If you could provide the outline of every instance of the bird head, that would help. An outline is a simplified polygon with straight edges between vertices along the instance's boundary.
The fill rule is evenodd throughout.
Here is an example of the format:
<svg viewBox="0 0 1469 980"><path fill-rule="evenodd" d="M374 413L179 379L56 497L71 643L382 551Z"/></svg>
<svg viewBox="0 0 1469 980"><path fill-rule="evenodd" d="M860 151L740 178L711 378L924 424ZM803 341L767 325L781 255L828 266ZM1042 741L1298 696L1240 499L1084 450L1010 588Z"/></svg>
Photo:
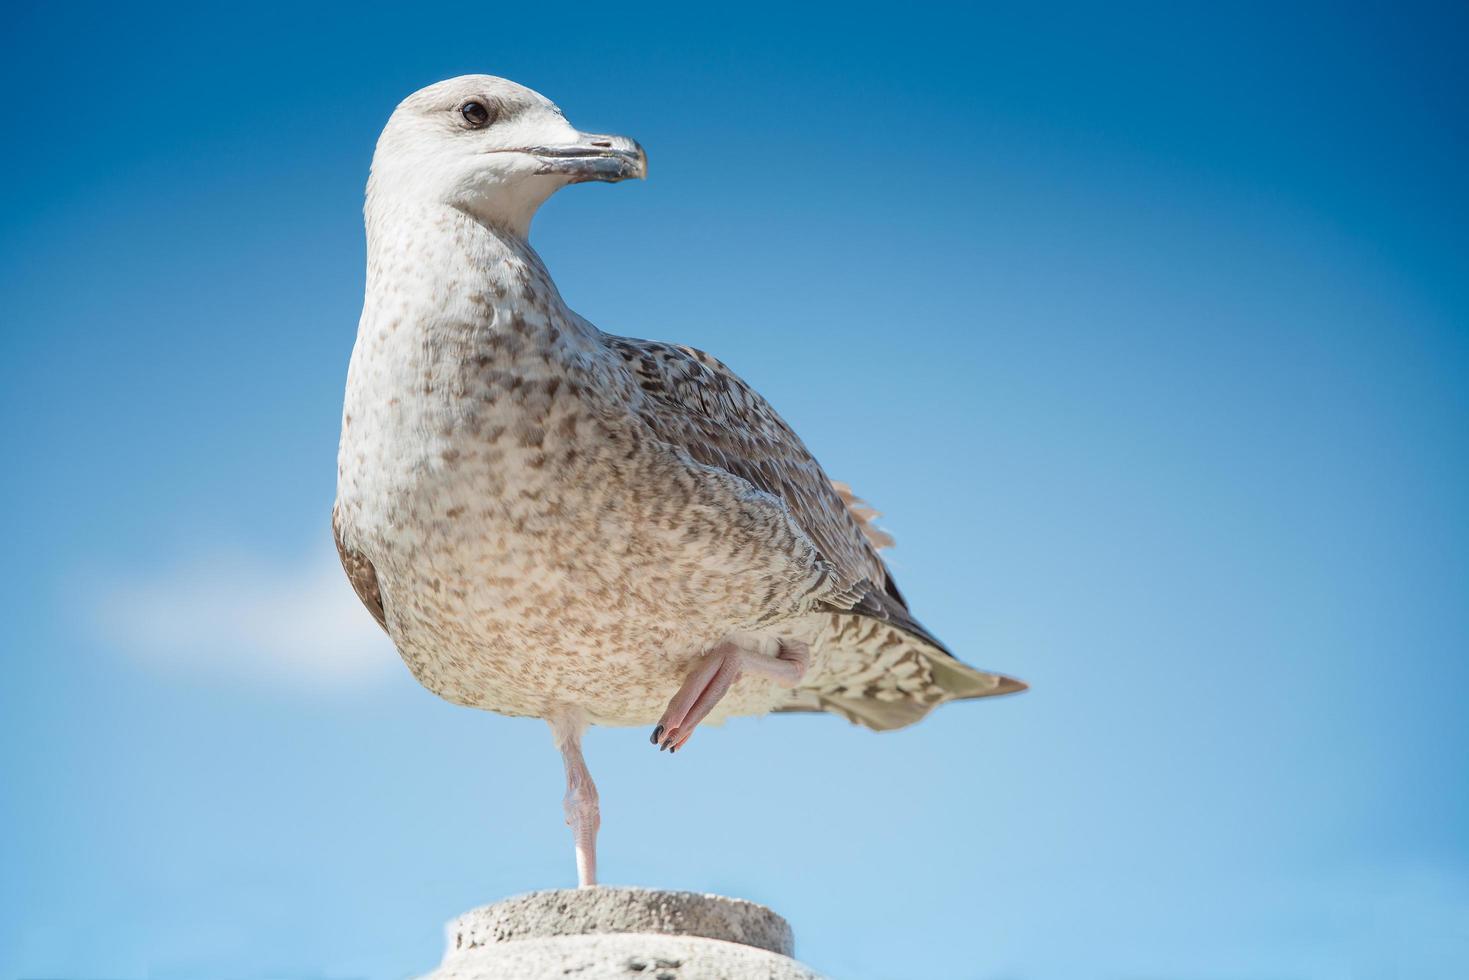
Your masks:
<svg viewBox="0 0 1469 980"><path fill-rule="evenodd" d="M524 237L536 210L553 192L569 184L590 181L616 181L647 176L646 155L635 141L626 137L583 133L569 124L555 104L535 91L505 79L486 75L465 75L437 83L412 94L398 105L377 141L368 188L369 206L376 200L395 199L447 205Z"/></svg>

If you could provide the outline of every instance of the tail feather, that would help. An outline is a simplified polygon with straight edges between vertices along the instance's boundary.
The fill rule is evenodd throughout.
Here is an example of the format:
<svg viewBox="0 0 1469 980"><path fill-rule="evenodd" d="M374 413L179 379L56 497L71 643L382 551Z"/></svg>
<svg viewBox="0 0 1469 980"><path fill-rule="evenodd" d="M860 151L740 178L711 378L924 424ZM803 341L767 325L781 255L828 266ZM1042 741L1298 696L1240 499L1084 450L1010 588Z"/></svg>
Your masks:
<svg viewBox="0 0 1469 980"><path fill-rule="evenodd" d="M1028 686L1008 676L974 668L954 658L925 630L907 628L908 624L918 625L909 616L903 625L856 612L833 612L812 648L823 668L791 693L791 700L778 711L827 711L876 731L895 730L917 722L942 703L1020 692Z"/></svg>
<svg viewBox="0 0 1469 980"><path fill-rule="evenodd" d="M1027 684L1007 676L978 669L961 662L911 614L890 573L881 584L860 586L861 599L849 609L828 605L817 608L831 617L812 647L821 654L824 669L792 692L790 701L778 711L828 711L877 731L893 730L915 723L941 703L1015 693L1027 689ZM853 493L849 485L833 480L833 486L874 550L893 546L893 538L873 523L879 513Z"/></svg>

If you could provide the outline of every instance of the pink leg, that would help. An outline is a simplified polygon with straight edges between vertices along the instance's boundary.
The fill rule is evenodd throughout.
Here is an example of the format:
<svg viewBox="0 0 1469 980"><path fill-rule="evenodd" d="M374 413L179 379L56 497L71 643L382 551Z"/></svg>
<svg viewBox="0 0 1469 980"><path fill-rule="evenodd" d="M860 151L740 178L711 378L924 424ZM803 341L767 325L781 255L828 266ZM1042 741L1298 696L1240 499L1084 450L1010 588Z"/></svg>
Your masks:
<svg viewBox="0 0 1469 980"><path fill-rule="evenodd" d="M806 644L783 640L774 656L742 649L731 642L720 644L698 661L672 700L654 731L651 742L674 753L690 738L695 728L712 710L733 684L746 672L768 677L784 687L793 687L804 675L809 659L809 651Z"/></svg>
<svg viewBox="0 0 1469 980"><path fill-rule="evenodd" d="M795 687L805 675L809 662L809 647L803 643L788 640L780 642L775 655L746 654L745 669L769 677L782 687L791 688Z"/></svg>
<svg viewBox="0 0 1469 980"><path fill-rule="evenodd" d="M579 888L596 885L596 838L600 823L600 815L598 794L582 754L580 741L587 724L580 709L570 709L550 719L554 737L563 755L567 781L567 789L563 802L567 825L572 829L575 848Z"/></svg>

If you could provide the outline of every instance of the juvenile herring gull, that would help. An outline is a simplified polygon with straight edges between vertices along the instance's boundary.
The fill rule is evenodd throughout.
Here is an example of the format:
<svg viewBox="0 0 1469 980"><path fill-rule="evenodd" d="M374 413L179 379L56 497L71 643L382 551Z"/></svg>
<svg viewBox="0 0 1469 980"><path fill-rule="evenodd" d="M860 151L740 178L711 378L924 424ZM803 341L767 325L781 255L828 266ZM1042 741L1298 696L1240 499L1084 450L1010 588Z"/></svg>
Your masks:
<svg viewBox="0 0 1469 980"><path fill-rule="evenodd" d="M453 703L549 721L567 770L566 818L573 831L580 885L594 884L599 802L579 745L587 725L649 725L657 748L677 753L700 723L777 711L828 711L880 732L912 724L941 702L1022 691L1022 682L964 665L914 619L876 549L889 542L845 484L834 483L772 407L719 360L692 348L606 334L567 307L528 238L532 217L548 196L568 184L645 177L647 158L631 138L581 133L542 95L499 77L471 75L440 82L411 95L396 108L378 140L366 193L367 274L364 305L347 378L333 526L342 562L354 588L422 685Z"/></svg>

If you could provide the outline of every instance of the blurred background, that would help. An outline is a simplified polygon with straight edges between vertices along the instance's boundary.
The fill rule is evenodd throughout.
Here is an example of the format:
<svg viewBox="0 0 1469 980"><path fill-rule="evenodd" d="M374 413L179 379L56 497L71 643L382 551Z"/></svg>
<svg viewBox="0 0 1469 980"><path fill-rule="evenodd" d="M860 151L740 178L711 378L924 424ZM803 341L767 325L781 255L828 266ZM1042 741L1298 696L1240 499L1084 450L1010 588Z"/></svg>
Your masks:
<svg viewBox="0 0 1469 980"><path fill-rule="evenodd" d="M828 467L884 512L894 570L919 617L966 660L1030 680L1025 696L946 708L915 729L878 737L831 717L781 716L712 729L675 758L649 750L644 730L594 730L587 751L605 806L601 855L606 881L722 892L770 904L794 922L801 959L839 978L1440 978L1469 976L1469 506L1469 123L1464 4L1050 4L1008 9L841 5L110 5L10 3L0 17L0 441L5 560L0 570L0 977L404 978L438 962L444 921L478 903L575 881L558 758L544 725L453 707L418 687L344 583L328 532L342 387L362 294L361 194L376 135L399 98L439 78L480 71L509 76L554 98L578 127L636 136L652 160L647 183L571 187L543 209L533 236L570 304L605 329L714 351L769 397Z"/></svg>

